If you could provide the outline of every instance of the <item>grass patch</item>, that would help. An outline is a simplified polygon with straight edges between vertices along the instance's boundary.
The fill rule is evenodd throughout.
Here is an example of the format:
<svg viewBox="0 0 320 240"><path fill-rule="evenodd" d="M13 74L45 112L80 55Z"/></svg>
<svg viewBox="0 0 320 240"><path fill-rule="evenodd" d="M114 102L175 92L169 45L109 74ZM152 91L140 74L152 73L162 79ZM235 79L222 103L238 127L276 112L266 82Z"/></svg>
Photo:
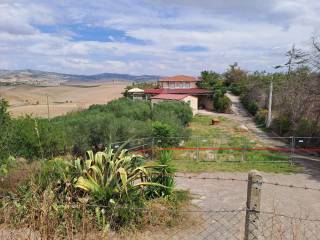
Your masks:
<svg viewBox="0 0 320 240"><path fill-rule="evenodd" d="M299 172L300 168L297 166L286 163L256 162L212 162L206 161L184 160L173 160L173 165L177 168L179 172L192 172L196 173L201 172L216 172L220 171L227 172L247 172L253 169L255 169L259 171L277 173L294 173Z"/></svg>
<svg viewBox="0 0 320 240"><path fill-rule="evenodd" d="M301 171L301 167L290 163L290 153L264 150L251 150L249 149L256 148L271 147L259 142L255 135L249 132L240 132L236 130L239 124L235 121L224 117L219 117L220 123L217 125L210 125L212 117L208 116L197 115L193 119L189 126L191 130L192 134L191 138L183 142L179 147L195 148L199 147L200 150L178 150L173 151L173 165L181 172L211 172L218 171L241 172L246 172L252 169L256 169L263 172L286 173L295 173ZM213 150L202 150L200 148L216 148ZM249 150L229 149L231 148L243 148Z"/></svg>

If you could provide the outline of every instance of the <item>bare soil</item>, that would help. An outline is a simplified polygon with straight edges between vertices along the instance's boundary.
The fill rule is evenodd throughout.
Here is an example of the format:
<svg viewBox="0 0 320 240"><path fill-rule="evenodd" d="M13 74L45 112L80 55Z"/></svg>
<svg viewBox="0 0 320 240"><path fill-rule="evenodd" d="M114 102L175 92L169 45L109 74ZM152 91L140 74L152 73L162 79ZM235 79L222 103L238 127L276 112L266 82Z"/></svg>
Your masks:
<svg viewBox="0 0 320 240"><path fill-rule="evenodd" d="M23 85L19 86L1 86L0 91L0 96L6 99L10 103L9 112L14 116L19 116L27 114L31 114L38 117L48 117L47 95L48 95L49 105L49 113L50 117L53 117L66 114L67 112L76 111L87 108L93 104L104 104L110 101L118 98L122 96L121 94L129 83L127 82L115 83L96 83L93 85L84 84L80 85L68 86L63 85L50 87L39 87Z"/></svg>

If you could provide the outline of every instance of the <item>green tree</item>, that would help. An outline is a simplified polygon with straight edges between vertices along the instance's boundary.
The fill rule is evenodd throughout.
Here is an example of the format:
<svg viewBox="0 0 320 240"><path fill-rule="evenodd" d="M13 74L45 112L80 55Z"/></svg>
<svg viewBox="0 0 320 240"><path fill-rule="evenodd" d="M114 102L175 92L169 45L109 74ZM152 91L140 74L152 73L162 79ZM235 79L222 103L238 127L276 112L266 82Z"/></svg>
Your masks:
<svg viewBox="0 0 320 240"><path fill-rule="evenodd" d="M226 86L231 86L232 84L236 84L240 82L247 77L247 73L239 67L237 63L233 63L235 64L230 65L230 67L224 75L225 75L225 82Z"/></svg>
<svg viewBox="0 0 320 240"><path fill-rule="evenodd" d="M198 87L206 89L213 90L218 83L218 82L222 82L223 80L220 74L213 71L202 71L201 74L201 81L200 81L197 83Z"/></svg>
<svg viewBox="0 0 320 240"><path fill-rule="evenodd" d="M176 133L175 129L171 126L167 124L159 122L154 122L152 125L152 136L154 137L156 145L162 147L167 147L175 145L179 142L179 139L176 138Z"/></svg>

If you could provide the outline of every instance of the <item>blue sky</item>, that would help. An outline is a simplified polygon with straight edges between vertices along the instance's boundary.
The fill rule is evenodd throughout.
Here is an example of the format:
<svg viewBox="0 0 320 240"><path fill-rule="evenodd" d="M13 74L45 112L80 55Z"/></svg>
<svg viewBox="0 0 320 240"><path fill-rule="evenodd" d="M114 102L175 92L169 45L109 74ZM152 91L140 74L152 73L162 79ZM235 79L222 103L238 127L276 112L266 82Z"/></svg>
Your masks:
<svg viewBox="0 0 320 240"><path fill-rule="evenodd" d="M223 72L230 64L236 62L248 71L261 70L272 71L272 66L284 63L286 51L294 44L298 47L305 49L309 48L311 36L320 36L320 1L315 0L199 0L88 0L0 0L0 69L34 69L67 73L90 74L105 72L113 72L135 74L158 74L162 75L181 74L198 75L200 71L207 69Z"/></svg>

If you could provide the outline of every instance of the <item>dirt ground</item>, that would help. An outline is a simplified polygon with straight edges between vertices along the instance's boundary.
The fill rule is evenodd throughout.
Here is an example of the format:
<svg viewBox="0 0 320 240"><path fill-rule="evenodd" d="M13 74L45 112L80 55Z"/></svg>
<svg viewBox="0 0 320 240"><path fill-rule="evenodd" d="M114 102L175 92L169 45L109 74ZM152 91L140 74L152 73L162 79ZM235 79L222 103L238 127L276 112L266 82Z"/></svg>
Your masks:
<svg viewBox="0 0 320 240"><path fill-rule="evenodd" d="M0 91L0 96L8 100L10 104L9 111L13 116L19 116L29 114L40 117L48 117L47 95L48 95L49 105L49 113L50 117L66 114L67 112L80 110L88 107L93 104L103 104L114 99L121 97L121 94L129 83L127 82L123 82L119 83L97 83L90 85L86 84L70 86L39 87L29 86L1 86Z"/></svg>
<svg viewBox="0 0 320 240"><path fill-rule="evenodd" d="M198 179L201 178L222 178L233 179L231 178L246 180L248 176L246 173L237 173L220 172L216 173L186 174L178 174L187 177L196 177L196 179L192 178L176 177L177 187L188 190L194 195L193 203L203 210L229 210L242 209L246 207L247 182L241 181L235 181L207 179ZM286 214L292 216L301 216L320 219L320 191L300 189L263 184L262 189L262 197L261 210L271 212L276 211L277 213ZM289 185L295 185L303 187L320 188L319 179L313 178L306 174L278 174L262 173L263 180L267 182L278 183Z"/></svg>

